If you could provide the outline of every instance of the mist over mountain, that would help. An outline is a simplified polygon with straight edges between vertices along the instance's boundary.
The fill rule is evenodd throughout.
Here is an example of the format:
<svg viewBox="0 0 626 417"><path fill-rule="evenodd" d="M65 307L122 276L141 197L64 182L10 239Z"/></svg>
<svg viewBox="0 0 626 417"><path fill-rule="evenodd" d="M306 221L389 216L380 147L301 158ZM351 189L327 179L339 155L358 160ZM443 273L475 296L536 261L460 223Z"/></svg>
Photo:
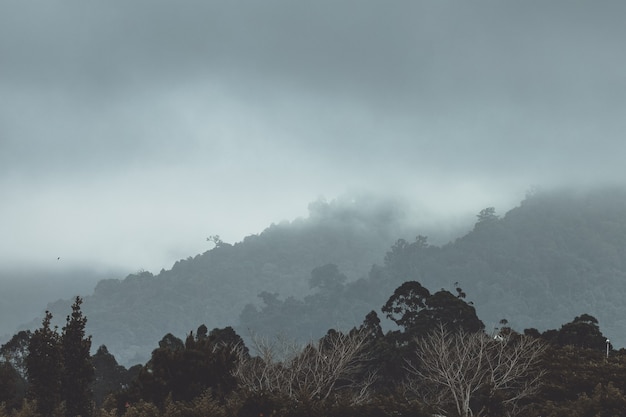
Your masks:
<svg viewBox="0 0 626 417"><path fill-rule="evenodd" d="M452 291L459 286L475 306L480 317L491 330L503 319L519 331L531 327L546 331L585 313L598 317L602 329L616 346L625 346L626 340L622 331L626 323L626 309L623 302L626 296L626 191L620 187L589 191L560 190L532 193L517 207L500 216L494 208L486 208L479 213L473 230L453 242L440 246L429 244L426 237L421 236L413 241L398 240L388 252L382 265L372 268L367 277L353 282L342 283L341 269L326 268L325 274L326 287L302 300L265 295L265 305L259 309L249 305L242 314L242 326L254 328L266 335L286 329L296 329L297 336L319 336L323 329L334 326L347 327L355 325L372 309L379 311L394 289L409 280L419 281L428 288Z"/></svg>
<svg viewBox="0 0 626 417"><path fill-rule="evenodd" d="M443 288L452 291L459 285L475 305L479 315L488 327L496 327L502 318L519 331L532 326L543 330L557 326L585 312L597 317L604 331L618 347L626 344L620 330L626 325L626 220L626 189L605 188L582 192L564 189L531 193L518 206L501 216L495 208L486 208L478 214L475 223L444 244L432 245L426 235L437 231L413 226L398 202L353 199L319 200L310 204L308 218L272 225L258 235L252 235L235 244L218 241L213 249L181 261L155 275L146 271L131 274L124 279L105 279L97 283L93 294L84 297L84 311L89 320L87 330L94 336L94 347L104 343L124 364L143 362L164 334L171 332L181 337L203 323L210 328L233 326L246 338L250 333L269 335L282 334L303 339L319 337L329 328L347 329L359 324L370 310L378 311L397 286L408 280L415 280L432 289ZM66 298L48 305L60 326L70 301Z"/></svg>
<svg viewBox="0 0 626 417"><path fill-rule="evenodd" d="M108 279L98 282L93 293L84 297L83 310L88 318L87 331L93 335L94 345L105 344L123 364L144 362L164 334L170 332L181 337L202 323L209 327L238 326L240 312L249 304L261 307L263 301L257 296L265 292L300 299L315 292L309 284L312 269L327 264L337 264L349 283L366 276L373 264L382 262L386 251L399 236L414 236L418 229L403 202L376 199L369 196L345 197L329 201L321 199L309 204L309 217L272 225L259 234L246 237L243 241L232 244L218 241L216 247L203 253L177 262L168 270L163 269L157 274L145 271L132 274L123 279ZM51 303L48 307L55 317L57 324L62 325L71 302L67 299ZM442 229L434 225L424 226L444 242L459 233L453 228ZM40 321L34 321L30 326L37 327Z"/></svg>
<svg viewBox="0 0 626 417"><path fill-rule="evenodd" d="M16 317L40 315L46 301L91 293L94 283L105 277L84 305L96 341L107 343L112 351L131 359L170 329L180 334L204 321L208 326L236 322L246 308L245 317L263 318L267 302L315 305L329 276L338 279L342 289L368 280L372 263L380 264L379 273L389 274L383 257L397 239L406 238L410 249L416 234L428 235L428 258L420 268L424 279L453 283L458 280L478 303L479 294L489 294L494 316L508 313L495 307L497 298L506 307L510 293L526 294L507 278L544 285L549 274L587 277L603 265L584 260L571 248L547 243L541 254L557 252L544 260L527 258L511 250L501 256L522 259L508 270L475 247L499 253L518 239L488 234L494 242L476 241L479 230L449 248L446 243L467 233L474 224L446 220L473 214L492 204L501 215L519 202L528 186L590 185L623 180L626 87L624 46L626 2L402 2L391 5L380 1L337 2L249 1L152 1L81 3L54 0L0 3L0 92L0 201L0 229L7 238L0 241L0 277L3 293L0 335L9 333ZM430 212L424 219L405 215L406 224L386 223L381 213L401 214L358 201L359 211L340 210L337 202L313 206L309 218L266 227L273 223L307 216L305 205L319 195L336 196L353 191L405 198ZM206 237L217 234L226 242L213 250ZM547 264L570 261L574 266L567 273ZM534 306L515 301L519 313ZM61 276L73 276L66 290ZM61 322L68 309L54 311ZM348 325L346 316L328 318ZM343 308L356 318L362 312ZM431 229L433 218L445 220ZM73 275L79 265L85 274ZM543 270L532 269L540 260Z"/></svg>
<svg viewBox="0 0 626 417"><path fill-rule="evenodd" d="M121 271L114 269L97 269L86 267L66 266L64 259L49 259L49 265L37 267L5 267L0 269L0 282L2 282L2 291L0 291L0 343L7 341L14 333L20 325L30 318L42 315L47 304L56 299L68 299L75 295L89 294L100 280L122 275Z"/></svg>

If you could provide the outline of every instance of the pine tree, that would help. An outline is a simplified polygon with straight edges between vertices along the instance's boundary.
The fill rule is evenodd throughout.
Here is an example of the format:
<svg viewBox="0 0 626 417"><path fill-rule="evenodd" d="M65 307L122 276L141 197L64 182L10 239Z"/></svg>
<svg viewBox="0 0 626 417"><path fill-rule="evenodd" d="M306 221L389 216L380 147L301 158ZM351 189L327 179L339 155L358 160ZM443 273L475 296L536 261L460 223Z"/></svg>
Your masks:
<svg viewBox="0 0 626 417"><path fill-rule="evenodd" d="M36 400L38 412L43 416L51 416L56 408L61 404L61 379L63 371L63 358L61 347L60 337L56 329L51 327L52 314L47 310L41 328L35 331L30 339L28 349L29 353L26 359L26 366L29 384L29 396Z"/></svg>
<svg viewBox="0 0 626 417"><path fill-rule="evenodd" d="M62 383L62 397L65 402L67 417L81 416L86 417L92 415L92 396L91 385L94 374L94 368L90 358L91 336L85 337L85 329L87 318L83 316L80 307L83 299L76 296L71 315L67 317L61 340L64 369Z"/></svg>

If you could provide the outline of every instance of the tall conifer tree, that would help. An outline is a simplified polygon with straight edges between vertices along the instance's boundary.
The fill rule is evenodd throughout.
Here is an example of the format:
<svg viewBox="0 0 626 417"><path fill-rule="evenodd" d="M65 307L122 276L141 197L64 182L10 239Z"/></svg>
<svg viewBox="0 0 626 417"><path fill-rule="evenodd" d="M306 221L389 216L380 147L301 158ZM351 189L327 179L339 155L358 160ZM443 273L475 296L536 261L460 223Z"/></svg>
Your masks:
<svg viewBox="0 0 626 417"><path fill-rule="evenodd" d="M59 405L61 401L61 381L63 370L63 356L61 350L60 337L55 328L51 328L52 314L47 310L41 328L36 330L30 339L28 348L29 352L26 358L26 366L29 384L29 396L36 400L38 412L43 416L52 416L54 411Z"/></svg>
<svg viewBox="0 0 626 417"><path fill-rule="evenodd" d="M92 415L92 396L91 385L94 374L94 368L90 358L91 336L85 337L85 328L87 320L80 308L83 300L77 296L73 305L71 315L67 316L66 324L63 328L61 342L64 367L62 389L62 396L65 403L67 417L79 416L86 417Z"/></svg>

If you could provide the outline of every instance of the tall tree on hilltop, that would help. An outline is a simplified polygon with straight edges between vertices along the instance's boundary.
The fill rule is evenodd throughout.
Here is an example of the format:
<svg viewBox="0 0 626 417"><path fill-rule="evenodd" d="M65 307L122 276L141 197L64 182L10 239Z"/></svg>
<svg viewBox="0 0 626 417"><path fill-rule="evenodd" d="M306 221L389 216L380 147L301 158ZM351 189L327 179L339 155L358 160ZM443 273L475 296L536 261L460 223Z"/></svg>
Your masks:
<svg viewBox="0 0 626 417"><path fill-rule="evenodd" d="M29 384L29 396L36 400L38 412L43 416L51 416L61 403L61 382L63 370L63 358L60 337L56 329L51 327L52 314L47 310L41 328L36 330L30 339L28 347L29 354L26 358L26 366Z"/></svg>
<svg viewBox="0 0 626 417"><path fill-rule="evenodd" d="M499 216L496 215L496 212L494 207L489 207L480 211L478 215L476 216L477 218L477 223L493 222L494 221L499 219Z"/></svg>
<svg viewBox="0 0 626 417"><path fill-rule="evenodd" d="M85 337L85 327L87 319L82 313L80 307L83 300L77 296L73 305L71 315L67 316L66 323L62 333L61 342L64 367L62 386L62 397L65 402L67 417L81 416L86 417L92 415L92 397L91 384L94 374L94 368L90 358L91 336Z"/></svg>
<svg viewBox="0 0 626 417"><path fill-rule="evenodd" d="M403 327L407 330L416 326L419 320L421 311L426 308L426 301L431 295L429 290L416 281L407 281L397 288L382 308L382 312L399 326Z"/></svg>
<svg viewBox="0 0 626 417"><path fill-rule="evenodd" d="M450 330L461 329L468 332L474 332L484 329L484 325L477 315L474 307L463 300L465 294L462 289L457 288L458 297L443 289L433 294L416 281L407 281L397 288L382 308L382 312L390 319L405 329L404 339L408 339L421 334L426 334L440 325L444 325Z"/></svg>

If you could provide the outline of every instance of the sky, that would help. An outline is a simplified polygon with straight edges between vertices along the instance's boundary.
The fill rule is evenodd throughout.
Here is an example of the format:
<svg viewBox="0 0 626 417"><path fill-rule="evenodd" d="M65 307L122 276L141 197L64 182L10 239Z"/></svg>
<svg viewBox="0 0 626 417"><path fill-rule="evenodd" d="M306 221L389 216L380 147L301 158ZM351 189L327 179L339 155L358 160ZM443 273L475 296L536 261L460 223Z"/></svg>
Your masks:
<svg viewBox="0 0 626 417"><path fill-rule="evenodd" d="M332 199L351 193L405 199L418 218L436 218L453 222L493 205L501 214L519 203L530 188L620 182L624 175L626 111L625 1L437 1L149 0L80 1L76 0L0 0L0 239L0 268L5 280L29 270L52 277L77 268L123 275L140 270L169 269L175 261L211 249L207 236L217 234L231 244L280 221L306 217L308 204L321 197Z"/></svg>

